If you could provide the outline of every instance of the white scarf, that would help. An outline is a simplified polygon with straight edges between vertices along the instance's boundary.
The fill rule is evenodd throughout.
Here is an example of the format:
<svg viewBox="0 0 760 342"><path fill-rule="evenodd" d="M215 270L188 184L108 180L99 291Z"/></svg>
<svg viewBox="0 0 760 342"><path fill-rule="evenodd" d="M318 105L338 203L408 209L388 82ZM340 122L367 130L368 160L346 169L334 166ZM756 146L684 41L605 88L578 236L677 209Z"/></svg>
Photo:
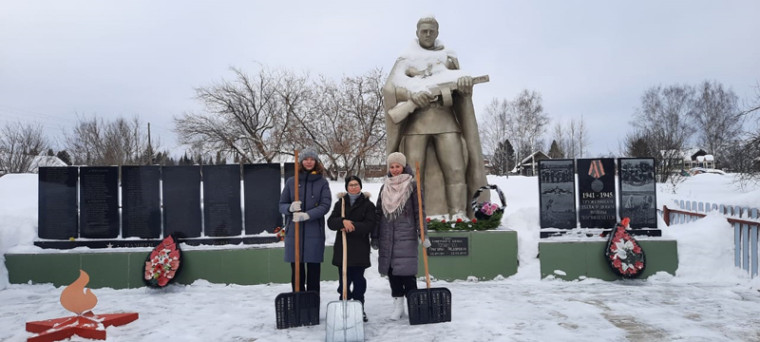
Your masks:
<svg viewBox="0 0 760 342"><path fill-rule="evenodd" d="M385 179L383 189L381 194L382 202L382 207L384 215L390 220L392 220L399 216L403 211L405 202L408 199L412 192L413 187L412 186L413 176L405 173L392 177L388 177Z"/></svg>

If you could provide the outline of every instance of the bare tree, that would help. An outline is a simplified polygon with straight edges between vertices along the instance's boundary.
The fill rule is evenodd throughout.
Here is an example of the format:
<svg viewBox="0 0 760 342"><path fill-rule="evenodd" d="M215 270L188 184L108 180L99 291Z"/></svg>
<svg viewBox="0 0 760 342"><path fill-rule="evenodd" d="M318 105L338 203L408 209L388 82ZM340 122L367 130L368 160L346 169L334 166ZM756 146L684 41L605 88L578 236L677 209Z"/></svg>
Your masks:
<svg viewBox="0 0 760 342"><path fill-rule="evenodd" d="M645 135L633 133L627 135L624 141L623 154L628 157L638 158L651 157L658 157L656 151L653 151L649 143L649 139Z"/></svg>
<svg viewBox="0 0 760 342"><path fill-rule="evenodd" d="M42 131L42 126L38 124L23 124L20 122L12 123L8 122L0 130L0 170L9 173L20 173L29 172L29 168L34 158L46 149L48 144L44 138Z"/></svg>
<svg viewBox="0 0 760 342"><path fill-rule="evenodd" d="M745 108L742 112L749 117L749 121L753 123L752 128L748 129L745 139L739 144L731 145L728 149L732 170L740 174L739 180L742 187L748 183L755 183L760 181L760 84L758 82L755 87L755 96Z"/></svg>
<svg viewBox="0 0 760 342"><path fill-rule="evenodd" d="M565 154L566 154L568 158L579 158L581 155L578 149L578 144L575 143L576 139L578 136L578 127L575 122L575 120L570 120L570 124L567 130L567 134L564 139L567 146L565 150Z"/></svg>
<svg viewBox="0 0 760 342"><path fill-rule="evenodd" d="M645 92L641 99L641 106L635 114L632 124L636 129L636 134L647 138L652 150L659 153L660 168L659 173L663 182L669 178L679 165L679 161L683 159L682 152L693 133L693 128L689 125L687 116L690 110L690 103L693 93L692 87L675 85L664 88L660 86L651 88Z"/></svg>
<svg viewBox="0 0 760 342"><path fill-rule="evenodd" d="M263 68L255 75L251 76L236 68L231 68L235 78L212 86L196 88L196 97L205 105L205 110L201 113L186 114L179 118L175 118L176 131L181 143L197 146L201 145L207 151L226 153L239 156L248 162L263 161L270 162L283 151L288 143L290 120L293 113L302 110L309 93L305 83L309 76L299 76L283 70L275 71Z"/></svg>
<svg viewBox="0 0 760 342"><path fill-rule="evenodd" d="M321 95L310 98L307 110L294 113L293 119L294 125L291 131L292 135L291 141L295 143L295 147L315 147L324 157L322 161L334 178L338 163L339 156L348 154L352 149L351 142L356 141L357 133L350 124L342 119L346 115L341 111L344 105L338 84L321 75L317 84L312 85L314 93Z"/></svg>
<svg viewBox="0 0 760 342"><path fill-rule="evenodd" d="M516 160L520 160L537 150L543 141L541 139L549 122L549 118L547 114L543 112L542 98L539 92L524 90L512 101L512 115L510 136L517 144L517 156Z"/></svg>
<svg viewBox="0 0 760 342"><path fill-rule="evenodd" d="M725 90L721 83L705 81L698 86L689 115L695 124L697 136L702 146L715 156L719 164L728 161L722 153L730 146L739 144L746 112L738 111L738 97L730 90Z"/></svg>
<svg viewBox="0 0 760 342"><path fill-rule="evenodd" d="M581 115L580 119L576 122L574 119L570 122L572 127L574 122L576 127L575 132L576 132L575 137L573 140L573 143L578 153L577 157L580 158L586 156L586 152L589 144L588 134L583 115Z"/></svg>
<svg viewBox="0 0 760 342"><path fill-rule="evenodd" d="M496 154L496 150L508 137L511 118L510 105L507 100L501 100L494 98L489 105L485 108L484 121L479 126L479 132L481 136L481 141L484 153L489 154Z"/></svg>
<svg viewBox="0 0 760 342"><path fill-rule="evenodd" d="M584 155L589 143L588 140L588 136L583 115L578 119L572 118L566 126L561 123L555 123L553 138L557 143L565 158L582 158Z"/></svg>
<svg viewBox="0 0 760 342"><path fill-rule="evenodd" d="M519 161L531 153L539 149L543 144L542 137L549 122L547 114L543 112L542 99L540 94L534 91L524 90L511 101L494 99L486 109L485 120L481 126L481 133L484 137L483 142L486 151L493 152L506 137L512 142L516 152L515 160Z"/></svg>
<svg viewBox="0 0 760 342"><path fill-rule="evenodd" d="M344 163L347 167L347 172L362 175L368 164L384 160L386 143L385 114L383 103L382 88L386 77L380 69L375 69L362 76L343 79L344 91L346 99L346 111L349 121L356 124L354 128L358 132L355 148L355 161L351 160L351 155L343 155Z"/></svg>
<svg viewBox="0 0 760 342"><path fill-rule="evenodd" d="M106 122L101 118L94 117L89 119L80 116L72 132L66 135L65 140L66 149L72 157L75 164L88 165L113 165L146 164L146 157L145 152L149 150L147 132L143 129L139 119L135 116L130 122L123 118L118 118L110 122Z"/></svg>
<svg viewBox="0 0 760 342"><path fill-rule="evenodd" d="M344 170L351 174L363 175L368 164L382 160L385 145L384 112L382 101L382 85L385 77L380 69L375 69L361 76L343 77L339 84L323 77L313 86L315 94L321 94L311 98L312 103L309 110L293 115L298 126L293 129L294 141L301 141L302 145L314 144L326 157L325 163L333 178L337 176L337 170Z"/></svg>

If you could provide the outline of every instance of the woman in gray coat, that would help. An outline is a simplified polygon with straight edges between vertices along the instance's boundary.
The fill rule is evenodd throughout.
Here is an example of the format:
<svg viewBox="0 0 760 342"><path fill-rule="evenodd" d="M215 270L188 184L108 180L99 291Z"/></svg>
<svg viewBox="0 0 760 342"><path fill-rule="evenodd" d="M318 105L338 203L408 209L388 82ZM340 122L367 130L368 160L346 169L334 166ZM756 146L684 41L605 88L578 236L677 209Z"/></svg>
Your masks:
<svg viewBox="0 0 760 342"><path fill-rule="evenodd" d="M398 321L404 314L404 298L409 290L417 289L416 278L418 259L418 253L419 229L426 229L425 225L419 228L420 216L425 217L424 210L420 212L415 179L410 167L406 165L406 157L401 153L395 152L388 155L388 164L389 172L383 183L376 206L380 219L379 232L379 255L378 259L379 273L388 276L394 308L390 319ZM429 245L427 238L424 245L426 249Z"/></svg>
<svg viewBox="0 0 760 342"><path fill-rule="evenodd" d="M295 291L295 235L294 222L300 222L300 276L301 282L299 291L314 291L319 295L320 268L324 253L325 245L325 216L330 209L331 201L331 194L328 182L323 176L323 167L318 158L316 150L308 148L303 150L299 156L299 186L299 201L295 201L294 177L290 177L286 181L279 203L279 212L286 216L286 229L284 259L291 264L291 283L293 291Z"/></svg>

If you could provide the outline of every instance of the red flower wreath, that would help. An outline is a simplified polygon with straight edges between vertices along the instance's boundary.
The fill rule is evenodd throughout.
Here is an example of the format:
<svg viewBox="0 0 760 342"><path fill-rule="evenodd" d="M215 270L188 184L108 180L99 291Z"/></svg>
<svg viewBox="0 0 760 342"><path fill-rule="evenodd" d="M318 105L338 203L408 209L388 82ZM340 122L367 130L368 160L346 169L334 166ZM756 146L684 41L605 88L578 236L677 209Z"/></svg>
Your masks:
<svg viewBox="0 0 760 342"><path fill-rule="evenodd" d="M165 287L170 281L174 279L180 267L181 256L180 251L172 236L168 236L157 246L153 249L145 263L144 276L144 280L148 286L155 287Z"/></svg>
<svg viewBox="0 0 760 342"><path fill-rule="evenodd" d="M645 269L645 255L639 244L626 230L629 225L629 218L624 218L621 223L614 228L608 241L608 246L606 252L607 257L613 271L621 276L629 278L638 276Z"/></svg>

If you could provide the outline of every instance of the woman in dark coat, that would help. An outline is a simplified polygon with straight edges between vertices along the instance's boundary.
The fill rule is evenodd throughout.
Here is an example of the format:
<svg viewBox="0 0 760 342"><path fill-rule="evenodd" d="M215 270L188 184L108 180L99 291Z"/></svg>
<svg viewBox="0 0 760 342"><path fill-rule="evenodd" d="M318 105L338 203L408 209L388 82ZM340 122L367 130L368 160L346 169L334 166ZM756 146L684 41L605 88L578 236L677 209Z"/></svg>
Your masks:
<svg viewBox="0 0 760 342"><path fill-rule="evenodd" d="M394 152L388 156L389 175L385 178L376 206L380 218L379 233L379 255L378 262L379 274L388 275L394 308L390 319L398 321L404 314L404 299L408 291L417 288L416 279L418 260L418 245L420 229L426 229L426 223L419 227L420 217L425 217L424 210L420 212L415 179L410 167L406 165L406 158L402 153ZM426 249L429 245L428 239L422 244Z"/></svg>
<svg viewBox="0 0 760 342"><path fill-rule="evenodd" d="M337 195L337 201L328 220L328 227L337 232L335 239L332 264L338 267L339 283L337 292L342 294L342 258L343 252L342 231L346 231L347 255L346 279L348 288L347 299L358 300L364 305L364 295L366 291L367 283L364 277L365 269L371 266L370 257L370 245L369 236L377 222L374 204L370 200L370 194L362 191L362 183L360 178L356 176L348 176L345 180L347 193L341 192ZM364 322L369 321L364 313Z"/></svg>
<svg viewBox="0 0 760 342"><path fill-rule="evenodd" d="M295 201L294 182L294 177L287 178L279 203L279 212L285 216L286 228L284 259L291 264L291 283L293 291L295 291L295 235L294 222L300 222L299 230L300 234L300 291L314 291L319 295L320 265L323 259L325 244L325 216L330 208L331 194L327 180L323 176L323 167L318 158L316 150L308 148L303 150L299 156L299 201Z"/></svg>

